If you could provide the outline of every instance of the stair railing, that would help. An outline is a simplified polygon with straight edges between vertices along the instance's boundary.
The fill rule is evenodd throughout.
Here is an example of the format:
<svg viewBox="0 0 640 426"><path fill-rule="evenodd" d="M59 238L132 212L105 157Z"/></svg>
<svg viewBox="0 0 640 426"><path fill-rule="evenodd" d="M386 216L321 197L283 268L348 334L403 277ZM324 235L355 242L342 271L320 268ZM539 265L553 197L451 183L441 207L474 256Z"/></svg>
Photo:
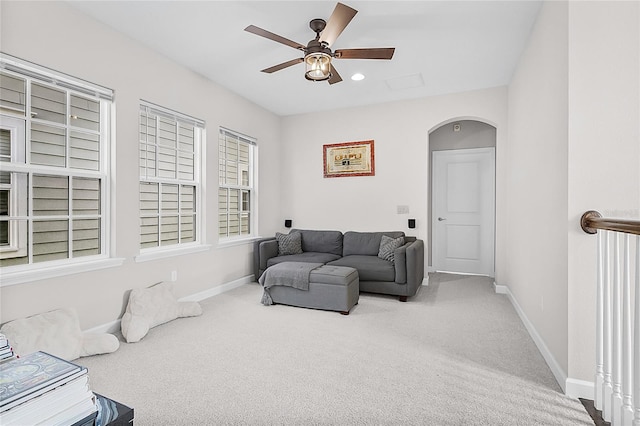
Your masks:
<svg viewBox="0 0 640 426"><path fill-rule="evenodd" d="M596 306L596 363L594 405L596 409L601 410L603 419L615 426L640 426L640 221L604 218L596 211L586 211L581 218L581 227L586 233L597 234L597 283ZM635 266L635 274L631 275L632 259ZM630 243L633 238L636 244Z"/></svg>

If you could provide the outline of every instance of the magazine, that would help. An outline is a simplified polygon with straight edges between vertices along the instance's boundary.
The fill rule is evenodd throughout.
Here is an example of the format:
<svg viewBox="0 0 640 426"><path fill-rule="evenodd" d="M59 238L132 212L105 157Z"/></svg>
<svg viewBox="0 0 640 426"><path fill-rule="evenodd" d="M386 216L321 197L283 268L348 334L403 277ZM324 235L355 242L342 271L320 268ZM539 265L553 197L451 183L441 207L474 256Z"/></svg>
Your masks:
<svg viewBox="0 0 640 426"><path fill-rule="evenodd" d="M87 372L85 368L44 352L35 352L30 354L4 362L0 364L0 411L4 411L9 403L24 398L30 394L39 390L59 386L78 376L79 372Z"/></svg>

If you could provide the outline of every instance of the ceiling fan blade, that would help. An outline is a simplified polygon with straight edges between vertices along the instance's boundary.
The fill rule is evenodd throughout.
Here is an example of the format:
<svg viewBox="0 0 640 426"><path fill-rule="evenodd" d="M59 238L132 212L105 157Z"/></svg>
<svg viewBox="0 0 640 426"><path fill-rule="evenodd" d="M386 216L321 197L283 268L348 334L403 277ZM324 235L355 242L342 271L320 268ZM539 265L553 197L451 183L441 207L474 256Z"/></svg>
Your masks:
<svg viewBox="0 0 640 426"><path fill-rule="evenodd" d="M291 60L262 70L261 71L261 72L270 73L272 73L283 69L302 62L305 60L302 58L298 58Z"/></svg>
<svg viewBox="0 0 640 426"><path fill-rule="evenodd" d="M334 51L335 58L344 59L384 59L388 60L392 59L394 54L395 48L366 48L362 49L342 49Z"/></svg>
<svg viewBox="0 0 640 426"><path fill-rule="evenodd" d="M357 13L357 10L354 9L341 3L337 3L337 4L325 27L320 36L320 42L326 42L328 46L331 46Z"/></svg>
<svg viewBox="0 0 640 426"><path fill-rule="evenodd" d="M260 28L253 25L249 25L249 26L245 28L245 31L252 33L277 42L294 48L300 50L304 51L306 47L298 43L278 35L268 31Z"/></svg>
<svg viewBox="0 0 640 426"><path fill-rule="evenodd" d="M334 67L332 63L331 66L331 76L328 81L329 84L331 85L342 81L342 78Z"/></svg>

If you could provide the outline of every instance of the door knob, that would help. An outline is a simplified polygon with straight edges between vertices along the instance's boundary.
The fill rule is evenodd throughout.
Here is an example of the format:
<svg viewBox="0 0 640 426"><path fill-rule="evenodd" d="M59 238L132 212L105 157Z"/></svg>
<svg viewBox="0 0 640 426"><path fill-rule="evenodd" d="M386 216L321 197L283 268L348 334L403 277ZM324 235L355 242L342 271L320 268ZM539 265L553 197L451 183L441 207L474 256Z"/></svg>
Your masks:
<svg viewBox="0 0 640 426"><path fill-rule="evenodd" d="M438 217L438 221L445 221L446 219L447 218Z"/></svg>

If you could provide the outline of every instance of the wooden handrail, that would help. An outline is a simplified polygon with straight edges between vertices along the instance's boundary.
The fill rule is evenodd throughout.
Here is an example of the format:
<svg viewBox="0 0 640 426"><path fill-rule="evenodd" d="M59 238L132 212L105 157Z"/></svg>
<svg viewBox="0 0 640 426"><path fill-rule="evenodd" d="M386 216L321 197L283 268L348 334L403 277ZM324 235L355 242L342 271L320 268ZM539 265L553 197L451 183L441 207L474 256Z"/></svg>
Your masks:
<svg viewBox="0 0 640 426"><path fill-rule="evenodd" d="M580 223L583 231L589 234L596 234L599 229L626 233L640 235L640 220L615 219L613 218L603 218L599 212L592 210L586 212L582 215Z"/></svg>

